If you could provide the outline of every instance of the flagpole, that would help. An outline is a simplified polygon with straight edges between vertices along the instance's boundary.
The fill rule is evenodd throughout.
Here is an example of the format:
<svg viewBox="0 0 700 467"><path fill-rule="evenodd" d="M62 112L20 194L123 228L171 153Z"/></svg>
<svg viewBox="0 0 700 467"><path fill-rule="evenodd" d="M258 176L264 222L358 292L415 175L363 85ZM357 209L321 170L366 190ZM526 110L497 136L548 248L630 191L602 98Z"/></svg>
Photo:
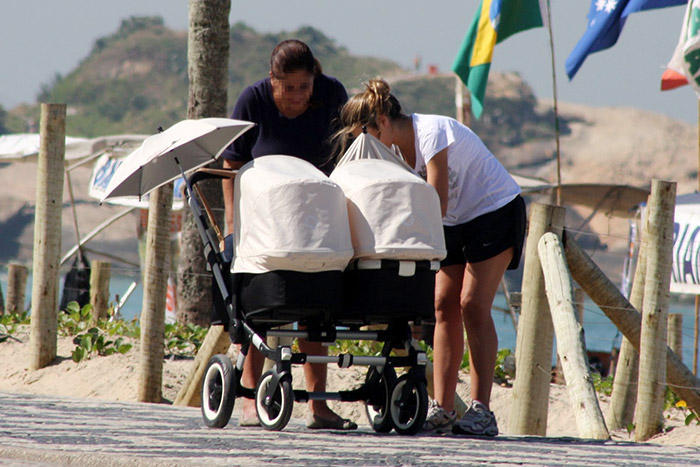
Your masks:
<svg viewBox="0 0 700 467"><path fill-rule="evenodd" d="M695 315L694 338L693 361L693 374L697 376L698 352L698 345L700 330L699 328L700 324L700 296L696 295L695 298ZM698 167L700 168L700 99L698 99ZM700 190L700 169L698 173L698 189Z"/></svg>
<svg viewBox="0 0 700 467"><path fill-rule="evenodd" d="M546 0L549 37L550 39L551 61L553 84L553 97L554 107L555 129L556 153L557 179L556 204L561 206L561 168L560 145L560 134L558 108L557 88L557 84L555 68L555 57L553 36L551 14L550 5L550 1Z"/></svg>

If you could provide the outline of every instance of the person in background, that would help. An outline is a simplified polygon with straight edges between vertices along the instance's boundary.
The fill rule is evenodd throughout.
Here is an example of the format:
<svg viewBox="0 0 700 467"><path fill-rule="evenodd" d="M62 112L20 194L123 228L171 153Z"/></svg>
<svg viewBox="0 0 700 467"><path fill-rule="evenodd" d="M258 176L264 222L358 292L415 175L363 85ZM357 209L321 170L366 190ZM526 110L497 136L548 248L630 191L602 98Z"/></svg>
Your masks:
<svg viewBox="0 0 700 467"><path fill-rule="evenodd" d="M235 141L222 154L225 168L238 169L254 158L275 154L283 154L301 158L310 162L327 174L333 169L333 163L329 138L333 133L333 122L337 120L339 110L347 100L347 93L343 85L336 79L322 73L321 65L304 42L292 39L283 41L276 45L271 54L269 77L248 86L241 94L230 118L253 122L257 124ZM331 410L325 401L313 400L309 402L310 411L306 418L307 427L313 429L334 429L349 430L358 428L354 422L342 418ZM264 357L252 346L246 359L241 382L246 387L255 387L263 369ZM326 387L327 369L326 364L304 364L304 371L307 390L311 392L324 392ZM233 181L226 178L223 182L227 231L233 232ZM253 400L244 399L241 425L248 426L259 425ZM313 355L327 355L327 348L320 343L298 340L301 352Z"/></svg>
<svg viewBox="0 0 700 467"><path fill-rule="evenodd" d="M408 164L435 188L440 198L447 253L436 276L435 300L436 322L433 339L434 357L434 400L431 401L424 431L493 436L499 434L496 419L489 406L499 339L490 313L494 299L505 270L518 268L525 234L526 214L519 186L474 132L454 119L438 115L404 114L400 104L385 81L376 78L365 85L365 91L351 98L341 110L342 129L335 134L339 147L346 147L349 136L357 136L363 128L386 145L398 147ZM464 353L464 330L466 330L470 361L471 405L458 422L454 406L458 374Z"/></svg>

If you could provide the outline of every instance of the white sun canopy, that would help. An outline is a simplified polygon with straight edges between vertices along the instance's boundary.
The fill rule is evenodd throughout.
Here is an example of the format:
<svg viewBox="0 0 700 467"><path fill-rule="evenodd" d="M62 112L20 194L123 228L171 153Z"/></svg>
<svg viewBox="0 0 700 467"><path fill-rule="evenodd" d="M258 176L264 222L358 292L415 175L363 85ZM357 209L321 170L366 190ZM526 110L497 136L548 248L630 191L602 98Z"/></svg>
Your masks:
<svg viewBox="0 0 700 467"><path fill-rule="evenodd" d="M353 255L345 197L339 186L311 164L296 157L280 155L272 155L254 159L240 169L234 183L234 255L232 273L263 273L275 270L287 270L303 272L313 272L343 270Z"/></svg>
<svg viewBox="0 0 700 467"><path fill-rule="evenodd" d="M372 135L362 134L345 153L353 152L354 158L343 158L330 177L342 188L347 200L354 255L358 259L438 260L446 255L439 198L433 187L409 170L403 161L399 162L394 158L377 157L373 154L393 154ZM386 150L376 150L379 144Z"/></svg>

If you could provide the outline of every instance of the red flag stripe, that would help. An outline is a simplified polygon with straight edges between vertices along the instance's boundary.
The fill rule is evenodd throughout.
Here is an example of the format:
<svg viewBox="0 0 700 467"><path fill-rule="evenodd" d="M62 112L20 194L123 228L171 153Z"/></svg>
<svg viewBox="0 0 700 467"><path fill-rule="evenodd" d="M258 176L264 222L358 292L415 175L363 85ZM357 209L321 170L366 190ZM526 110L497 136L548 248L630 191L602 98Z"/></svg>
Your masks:
<svg viewBox="0 0 700 467"><path fill-rule="evenodd" d="M689 84L685 76L669 68L663 73L661 81L661 91L671 90Z"/></svg>

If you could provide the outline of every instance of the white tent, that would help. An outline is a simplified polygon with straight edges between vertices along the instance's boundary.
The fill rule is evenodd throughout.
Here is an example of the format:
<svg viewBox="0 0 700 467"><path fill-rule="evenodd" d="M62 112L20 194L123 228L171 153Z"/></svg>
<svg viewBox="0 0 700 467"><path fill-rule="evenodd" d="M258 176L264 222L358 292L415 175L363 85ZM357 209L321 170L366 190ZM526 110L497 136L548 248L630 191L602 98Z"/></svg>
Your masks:
<svg viewBox="0 0 700 467"><path fill-rule="evenodd" d="M114 135L91 138L72 137L66 136L65 149L66 147L65 158L66 162L74 163L79 160L94 158L111 148L127 145L139 145L146 136L142 135L130 135ZM37 156L40 150L40 134L9 134L0 136L0 162L8 162L24 160L31 157Z"/></svg>

